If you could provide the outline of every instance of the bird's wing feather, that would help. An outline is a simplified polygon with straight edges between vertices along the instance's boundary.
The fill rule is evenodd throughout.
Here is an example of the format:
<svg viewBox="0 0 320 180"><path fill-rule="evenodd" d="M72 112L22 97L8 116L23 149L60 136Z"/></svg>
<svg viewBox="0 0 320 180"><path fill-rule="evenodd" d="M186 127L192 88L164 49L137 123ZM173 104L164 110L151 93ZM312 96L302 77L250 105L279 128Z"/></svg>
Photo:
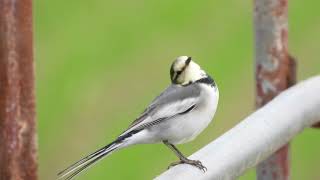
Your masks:
<svg viewBox="0 0 320 180"><path fill-rule="evenodd" d="M191 84L187 86L173 85L170 86L151 102L151 103L145 110L129 127L123 134L127 132L149 126L160 122L165 119L178 115L188 110L191 110L197 103L199 99L198 98L200 94L200 90L199 86Z"/></svg>

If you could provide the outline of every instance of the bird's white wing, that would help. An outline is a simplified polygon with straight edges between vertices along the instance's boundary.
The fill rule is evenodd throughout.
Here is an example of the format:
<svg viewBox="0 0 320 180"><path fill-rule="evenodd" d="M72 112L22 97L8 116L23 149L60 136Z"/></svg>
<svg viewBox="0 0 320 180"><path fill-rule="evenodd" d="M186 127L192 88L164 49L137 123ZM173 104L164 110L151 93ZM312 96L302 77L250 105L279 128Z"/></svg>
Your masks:
<svg viewBox="0 0 320 180"><path fill-rule="evenodd" d="M152 102L146 109L129 127L122 135L134 130L140 130L151 126L160 123L165 120L168 120L174 116L181 115L190 111L196 106L199 99L200 89L198 85L194 84L187 86L171 85L162 93L156 98Z"/></svg>

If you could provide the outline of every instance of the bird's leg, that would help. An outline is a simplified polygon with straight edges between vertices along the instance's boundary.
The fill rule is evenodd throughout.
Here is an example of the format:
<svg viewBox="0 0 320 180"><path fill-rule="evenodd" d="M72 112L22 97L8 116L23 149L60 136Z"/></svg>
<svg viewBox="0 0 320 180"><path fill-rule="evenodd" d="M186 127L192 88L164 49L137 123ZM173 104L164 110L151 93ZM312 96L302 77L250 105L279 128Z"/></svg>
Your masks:
<svg viewBox="0 0 320 180"><path fill-rule="evenodd" d="M180 161L172 163L169 165L168 169L174 166L181 164L188 164L196 167L205 172L207 169L206 167L202 165L202 163L198 160L191 160L186 157L172 144L171 144L167 141L163 141L163 143L173 151L180 160Z"/></svg>

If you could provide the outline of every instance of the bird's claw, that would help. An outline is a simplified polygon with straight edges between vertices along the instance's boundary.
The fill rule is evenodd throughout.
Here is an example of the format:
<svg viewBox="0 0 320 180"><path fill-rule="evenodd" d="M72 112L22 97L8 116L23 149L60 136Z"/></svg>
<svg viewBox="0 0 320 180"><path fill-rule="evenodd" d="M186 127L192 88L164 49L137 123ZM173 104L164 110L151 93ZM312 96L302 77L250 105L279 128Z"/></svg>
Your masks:
<svg viewBox="0 0 320 180"><path fill-rule="evenodd" d="M190 164L196 166L197 167L204 172L208 171L207 170L207 168L200 162L202 161L197 160L193 161L196 162L194 164Z"/></svg>
<svg viewBox="0 0 320 180"><path fill-rule="evenodd" d="M202 165L201 161L197 160L184 159L186 160L181 160L177 162L171 163L168 168L169 169L174 166L181 164L188 164L196 167L204 172L208 171L207 170L207 168L203 165Z"/></svg>

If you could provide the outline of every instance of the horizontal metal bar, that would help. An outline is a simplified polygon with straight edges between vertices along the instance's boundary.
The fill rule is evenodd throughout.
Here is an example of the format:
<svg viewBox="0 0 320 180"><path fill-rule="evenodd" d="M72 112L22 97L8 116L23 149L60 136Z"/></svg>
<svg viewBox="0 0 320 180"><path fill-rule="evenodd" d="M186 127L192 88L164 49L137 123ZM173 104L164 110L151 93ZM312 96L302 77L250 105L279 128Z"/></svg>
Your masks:
<svg viewBox="0 0 320 180"><path fill-rule="evenodd" d="M207 145L189 157L200 161L209 169L205 173L194 167L184 164L175 166L154 179L161 180L173 179L178 180L201 180L208 179L212 180L223 179L234 179L243 173L248 169L253 167L268 157L281 147L287 143L305 128L309 127L320 121L320 76L316 76L300 83L290 88L279 95L267 104L246 118L240 123L217 139Z"/></svg>

